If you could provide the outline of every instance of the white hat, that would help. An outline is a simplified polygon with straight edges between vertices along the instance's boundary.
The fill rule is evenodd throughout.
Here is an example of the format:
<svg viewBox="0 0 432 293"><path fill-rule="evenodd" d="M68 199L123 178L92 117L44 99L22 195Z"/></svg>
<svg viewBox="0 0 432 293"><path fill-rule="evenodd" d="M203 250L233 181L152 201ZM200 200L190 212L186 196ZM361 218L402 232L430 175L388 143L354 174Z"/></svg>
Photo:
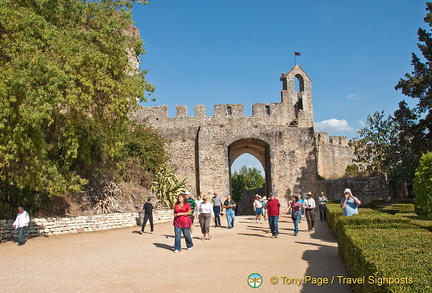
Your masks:
<svg viewBox="0 0 432 293"><path fill-rule="evenodd" d="M189 191L185 191L184 194L186 195L190 195L190 192Z"/></svg>
<svg viewBox="0 0 432 293"><path fill-rule="evenodd" d="M344 191L344 194L349 193L351 194L351 190L348 188L347 187Z"/></svg>

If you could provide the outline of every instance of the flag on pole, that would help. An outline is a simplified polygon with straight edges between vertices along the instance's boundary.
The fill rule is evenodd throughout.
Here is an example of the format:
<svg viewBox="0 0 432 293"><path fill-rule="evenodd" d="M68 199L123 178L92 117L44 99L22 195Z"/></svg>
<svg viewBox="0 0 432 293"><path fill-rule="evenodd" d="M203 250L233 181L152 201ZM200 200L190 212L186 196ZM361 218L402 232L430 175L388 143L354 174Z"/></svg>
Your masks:
<svg viewBox="0 0 432 293"><path fill-rule="evenodd" d="M301 56L301 53L299 52L294 51L294 55L297 56Z"/></svg>

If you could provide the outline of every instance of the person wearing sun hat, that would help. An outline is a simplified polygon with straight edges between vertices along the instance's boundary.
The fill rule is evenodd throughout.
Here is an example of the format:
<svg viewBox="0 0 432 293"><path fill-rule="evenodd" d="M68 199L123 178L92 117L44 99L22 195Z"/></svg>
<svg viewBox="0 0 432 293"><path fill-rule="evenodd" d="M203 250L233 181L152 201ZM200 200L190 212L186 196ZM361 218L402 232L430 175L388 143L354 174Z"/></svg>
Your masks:
<svg viewBox="0 0 432 293"><path fill-rule="evenodd" d="M314 228L315 219L315 215L314 211L316 206L315 200L312 197L312 193L310 192L307 193L307 198L305 199L303 203L303 207L305 208L305 214L308 226L308 231L311 232Z"/></svg>
<svg viewBox="0 0 432 293"><path fill-rule="evenodd" d="M344 196L342 197L340 207L343 211L343 215L346 216L351 216L355 214L358 214L358 206L361 205L361 201L356 197L353 196L351 190L347 187L344 191Z"/></svg>
<svg viewBox="0 0 432 293"><path fill-rule="evenodd" d="M321 192L321 193L318 199L319 203L319 209L320 217L321 221L326 220L326 208L327 210L326 204L328 200L324 192Z"/></svg>
<svg viewBox="0 0 432 293"><path fill-rule="evenodd" d="M256 223L263 223L262 219L263 211L263 202L262 197L258 194L256 194L255 199L253 203L253 207L255 212L256 218Z"/></svg>

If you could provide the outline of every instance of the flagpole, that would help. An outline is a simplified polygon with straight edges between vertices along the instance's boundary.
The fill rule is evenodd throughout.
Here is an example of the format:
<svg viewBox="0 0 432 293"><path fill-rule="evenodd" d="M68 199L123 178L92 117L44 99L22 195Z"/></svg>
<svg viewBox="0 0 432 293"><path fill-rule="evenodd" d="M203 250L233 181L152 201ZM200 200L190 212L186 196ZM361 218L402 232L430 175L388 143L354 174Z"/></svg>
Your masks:
<svg viewBox="0 0 432 293"><path fill-rule="evenodd" d="M296 51L295 49L293 53L294 53L294 62L296 66L296 53L295 55Z"/></svg>

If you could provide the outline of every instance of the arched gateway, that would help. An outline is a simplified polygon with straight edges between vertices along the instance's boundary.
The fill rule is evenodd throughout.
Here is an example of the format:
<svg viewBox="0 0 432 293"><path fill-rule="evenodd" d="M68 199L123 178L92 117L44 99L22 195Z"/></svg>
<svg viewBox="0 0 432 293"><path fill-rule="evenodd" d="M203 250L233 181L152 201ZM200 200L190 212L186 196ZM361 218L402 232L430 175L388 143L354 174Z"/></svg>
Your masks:
<svg viewBox="0 0 432 293"><path fill-rule="evenodd" d="M266 193L273 191L281 197L294 193L302 193L310 190L314 192L318 175L324 178L331 179L342 176L347 165L351 164L353 153L346 138L338 137L338 144L333 144L326 133L315 133L313 126L313 109L311 87L311 80L300 66L296 65L287 74L283 73L280 79L282 82L281 103L253 104L251 117L244 117L244 106L240 104L222 104L214 106L214 116L207 116L205 106L195 105L195 115L191 117L187 116L187 108L183 106L176 106L176 117L168 117L168 106L142 107L135 113L135 119L149 121L168 142L166 147L170 157L169 162L180 178L186 178L188 187L192 192L202 194L217 192L221 194L230 193L230 168L235 159L243 153L248 153L256 157L264 167L266 176ZM336 164L328 164L335 160Z"/></svg>
<svg viewBox="0 0 432 293"><path fill-rule="evenodd" d="M265 191L267 195L271 190L272 182L271 178L270 149L270 145L264 141L254 138L243 138L231 143L228 147L228 154L229 170L229 174L231 174L231 167L234 161L240 156L247 153L257 158L263 167L265 172Z"/></svg>

